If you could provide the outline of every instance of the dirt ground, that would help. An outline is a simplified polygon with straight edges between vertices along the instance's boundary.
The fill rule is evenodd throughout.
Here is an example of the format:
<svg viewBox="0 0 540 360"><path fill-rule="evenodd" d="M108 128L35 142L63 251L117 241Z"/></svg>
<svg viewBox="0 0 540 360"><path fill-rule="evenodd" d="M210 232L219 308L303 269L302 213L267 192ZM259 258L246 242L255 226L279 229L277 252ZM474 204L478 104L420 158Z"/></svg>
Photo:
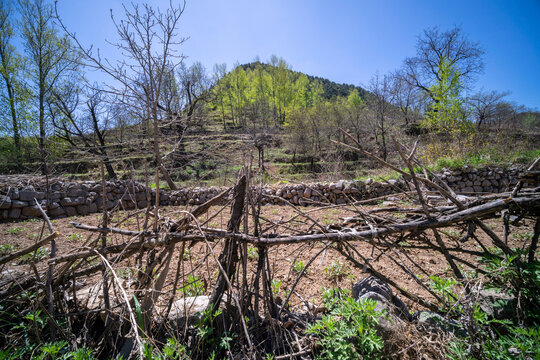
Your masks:
<svg viewBox="0 0 540 360"><path fill-rule="evenodd" d="M346 261L334 248L322 251L324 243L309 244L274 246L269 248L269 259L274 281L273 288L276 295L283 298L295 282L299 272L316 254L321 253L311 264L291 295L291 308L300 310L305 303L321 304L322 288L338 287L351 289L352 284L368 275ZM176 291L176 298L192 294L198 289L209 295L218 273L215 261L209 253L206 243L197 243L180 255L180 244L176 246L175 262L182 256L184 281L192 274L199 280L197 288L188 285L185 291ZM431 300L429 293L394 263L392 259L398 260L398 253L383 253L366 241L357 241L351 244L366 258L370 258L374 268L385 275L407 291ZM79 251L84 246L97 239L98 234L76 229L68 223L73 221L96 226L102 221L102 214L52 220L53 226L61 235L57 240L58 256ZM46 235L49 231L40 219L34 219L21 222L0 223L0 251L5 253L22 249L35 243L43 231ZM442 277L452 274L442 254L430 250L418 249L406 249L400 256L414 273L421 276L422 281L428 282L427 274ZM314 211L314 208L302 208L303 212L310 211L309 216L323 226L339 223L345 218L355 215L355 208L348 206ZM221 207L215 206L199 219L202 226L225 229L230 215L228 208L216 215ZM275 222L296 216L295 210L289 207L269 205L262 207L261 217ZM462 229L450 228L441 230L448 247L459 247L470 250L479 250L478 244L472 240L462 243L457 240ZM296 231L314 231L317 226L301 215L284 227L273 229L280 234L292 234ZM522 247L533 226L526 222L526 226L514 227L508 240L510 247ZM117 275L125 280L124 284L129 287L130 279L135 275L136 259L132 258L115 265ZM134 230L144 221L144 214L130 218L118 227ZM182 212L190 209L183 207L166 207L162 213L172 219L178 219L183 216ZM256 268L258 253L251 247L248 251L248 274L253 275ZM502 222L498 219L485 221L494 232L502 237ZM7 264L7 268L28 272L32 272L31 265L19 262ZM118 244L129 240L128 236L108 234L107 244ZM111 226L127 216L128 212L118 211L110 221ZM490 248L491 240L479 229L477 234L480 241ZM459 255L465 260L477 265L478 259L473 255ZM419 310L419 306L400 296L411 310ZM78 279L90 284L98 280L99 275L86 279ZM175 271L172 270L167 288L171 289ZM425 270L425 274L410 261L404 258L405 255ZM219 254L221 245L214 242L214 251ZM45 269L45 261L40 261L37 268ZM470 269L466 265L460 264L465 273ZM263 221L262 229L272 225ZM407 239L408 244L413 244L415 240ZM37 255L47 256L46 250ZM170 269L177 268L174 263Z"/></svg>

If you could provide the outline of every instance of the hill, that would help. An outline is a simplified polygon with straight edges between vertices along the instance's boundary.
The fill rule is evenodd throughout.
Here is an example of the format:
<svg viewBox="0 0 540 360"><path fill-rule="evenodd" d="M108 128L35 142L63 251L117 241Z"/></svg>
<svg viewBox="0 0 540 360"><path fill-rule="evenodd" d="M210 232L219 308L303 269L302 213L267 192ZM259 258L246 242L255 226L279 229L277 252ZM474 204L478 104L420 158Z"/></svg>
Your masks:
<svg viewBox="0 0 540 360"><path fill-rule="evenodd" d="M288 69L291 77L295 80L305 74L311 83L318 82L322 85L323 92L322 96L326 99L333 99L337 97L348 97L355 88L364 100L368 92L368 91L359 86L357 86L350 84L343 84L337 83L328 79ZM278 67L257 61L240 65L240 67L246 71L247 69L254 71L260 65L264 70L270 72Z"/></svg>

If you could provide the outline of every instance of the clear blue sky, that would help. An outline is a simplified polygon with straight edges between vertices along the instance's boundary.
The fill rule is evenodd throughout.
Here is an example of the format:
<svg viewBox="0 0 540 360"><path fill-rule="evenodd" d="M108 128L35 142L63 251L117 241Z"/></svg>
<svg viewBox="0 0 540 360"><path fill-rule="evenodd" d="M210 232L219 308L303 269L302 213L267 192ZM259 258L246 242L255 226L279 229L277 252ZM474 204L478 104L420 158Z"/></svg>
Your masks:
<svg viewBox="0 0 540 360"><path fill-rule="evenodd" d="M264 62L273 54L283 57L295 70L329 79L333 81L358 85L366 84L377 71L382 74L400 67L405 57L414 55L417 36L427 27L438 26L445 31L455 25L460 26L472 41L479 42L485 50L485 70L475 86L487 90L510 91L509 99L532 108L540 109L540 0L495 1L389 0L364 1L275 0L188 0L181 23L180 34L190 38L180 49L188 57L187 62L200 61L210 70L215 63L227 63L229 70L235 62L246 63L259 56ZM58 4L59 12L69 28L77 33L85 44L91 44L102 49L103 54L112 58L118 55L103 40L115 40L116 36L109 16L111 7L117 18L122 18L121 0L60 0ZM152 5L166 7L168 0L152 0Z"/></svg>

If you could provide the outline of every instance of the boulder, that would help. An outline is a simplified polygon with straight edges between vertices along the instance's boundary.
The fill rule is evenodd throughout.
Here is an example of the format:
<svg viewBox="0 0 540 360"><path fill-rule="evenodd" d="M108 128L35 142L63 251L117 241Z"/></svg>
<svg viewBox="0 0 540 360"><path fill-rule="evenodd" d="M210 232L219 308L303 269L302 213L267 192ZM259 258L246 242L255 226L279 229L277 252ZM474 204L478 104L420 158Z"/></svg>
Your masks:
<svg viewBox="0 0 540 360"><path fill-rule="evenodd" d="M395 308L391 311L404 320L410 320L410 314L407 307L393 292L389 285L385 282L373 276L368 276L353 285L352 293L354 298L357 299L361 298L365 295L371 293L375 293L381 296L387 303Z"/></svg>
<svg viewBox="0 0 540 360"><path fill-rule="evenodd" d="M458 336L462 336L462 337L467 335L466 331L462 328L460 323L454 320L446 318L437 313L430 311L418 311L412 315L412 320L416 325L419 330L424 331L435 333L439 332L452 333Z"/></svg>
<svg viewBox="0 0 540 360"><path fill-rule="evenodd" d="M60 204L63 206L75 206L85 204L86 200L84 197L80 197L72 198L68 197L60 200Z"/></svg>
<svg viewBox="0 0 540 360"><path fill-rule="evenodd" d="M75 186L67 189L66 194L69 197L84 197L88 194L87 193L85 190L83 190L77 186Z"/></svg>
<svg viewBox="0 0 540 360"><path fill-rule="evenodd" d="M186 318L188 325L193 323L200 318L202 312L208 307L210 300L209 296L199 295L201 296L188 297L182 298L174 302L169 313L169 320L173 326L177 326L178 328L182 328L186 325ZM223 296L222 303L226 302L226 296Z"/></svg>
<svg viewBox="0 0 540 360"><path fill-rule="evenodd" d="M513 296L490 289L483 289L478 292L478 304L482 310L491 318L494 318L499 320L504 319L510 319L515 317L516 301Z"/></svg>
<svg viewBox="0 0 540 360"><path fill-rule="evenodd" d="M93 202L88 205L89 207L89 212L92 213L96 213L97 211L97 206L95 202Z"/></svg>
<svg viewBox="0 0 540 360"><path fill-rule="evenodd" d="M384 338L391 338L393 334L400 331L407 323L406 319L400 316L400 311L382 295L378 293L370 291L362 295L359 299L369 299L375 301L376 303L374 310L382 314L379 316L377 325L375 327L380 336Z"/></svg>

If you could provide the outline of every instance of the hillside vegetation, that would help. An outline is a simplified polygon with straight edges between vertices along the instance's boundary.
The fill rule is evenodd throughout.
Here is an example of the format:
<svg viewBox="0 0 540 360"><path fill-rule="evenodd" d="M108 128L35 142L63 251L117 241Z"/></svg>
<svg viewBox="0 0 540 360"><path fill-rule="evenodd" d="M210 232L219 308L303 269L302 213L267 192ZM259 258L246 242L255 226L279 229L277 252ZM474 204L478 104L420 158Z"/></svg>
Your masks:
<svg viewBox="0 0 540 360"><path fill-rule="evenodd" d="M337 145L332 141L345 141L340 129L348 130L366 149L387 157L398 157L391 138L407 143L420 140L422 157L434 166L464 164L509 164L515 162L527 163L537 155L539 114L512 107L507 103L501 103L490 118L479 124L472 112L463 121L465 128L452 131L432 127L421 108L404 108L399 106L399 92L394 88L384 88L385 93L377 95L360 87L335 83L329 80L293 71L283 59L272 58L268 64L257 62L238 66L211 82L198 64L184 71L192 103L160 126L162 139L160 149L172 179L184 185L224 185L234 179L237 171L246 161L258 162L259 150L263 156L268 182L350 179L381 174L373 163ZM152 165L152 141L146 134L148 125L133 118L133 114L122 108L113 108L104 101L95 104L96 121L105 140L103 147L96 134L91 132L91 118L81 110L60 114L71 116L89 129L79 134L57 127L47 141L50 173L74 179L93 179L99 176L99 164L104 150L116 176L132 177L144 182L145 163ZM20 152L15 151L12 137L0 138L0 149L5 156L0 161L0 167L4 173L38 172L42 163L36 137L22 137ZM170 104L179 103L179 98L188 94L170 95ZM378 93L380 84L371 89Z"/></svg>

